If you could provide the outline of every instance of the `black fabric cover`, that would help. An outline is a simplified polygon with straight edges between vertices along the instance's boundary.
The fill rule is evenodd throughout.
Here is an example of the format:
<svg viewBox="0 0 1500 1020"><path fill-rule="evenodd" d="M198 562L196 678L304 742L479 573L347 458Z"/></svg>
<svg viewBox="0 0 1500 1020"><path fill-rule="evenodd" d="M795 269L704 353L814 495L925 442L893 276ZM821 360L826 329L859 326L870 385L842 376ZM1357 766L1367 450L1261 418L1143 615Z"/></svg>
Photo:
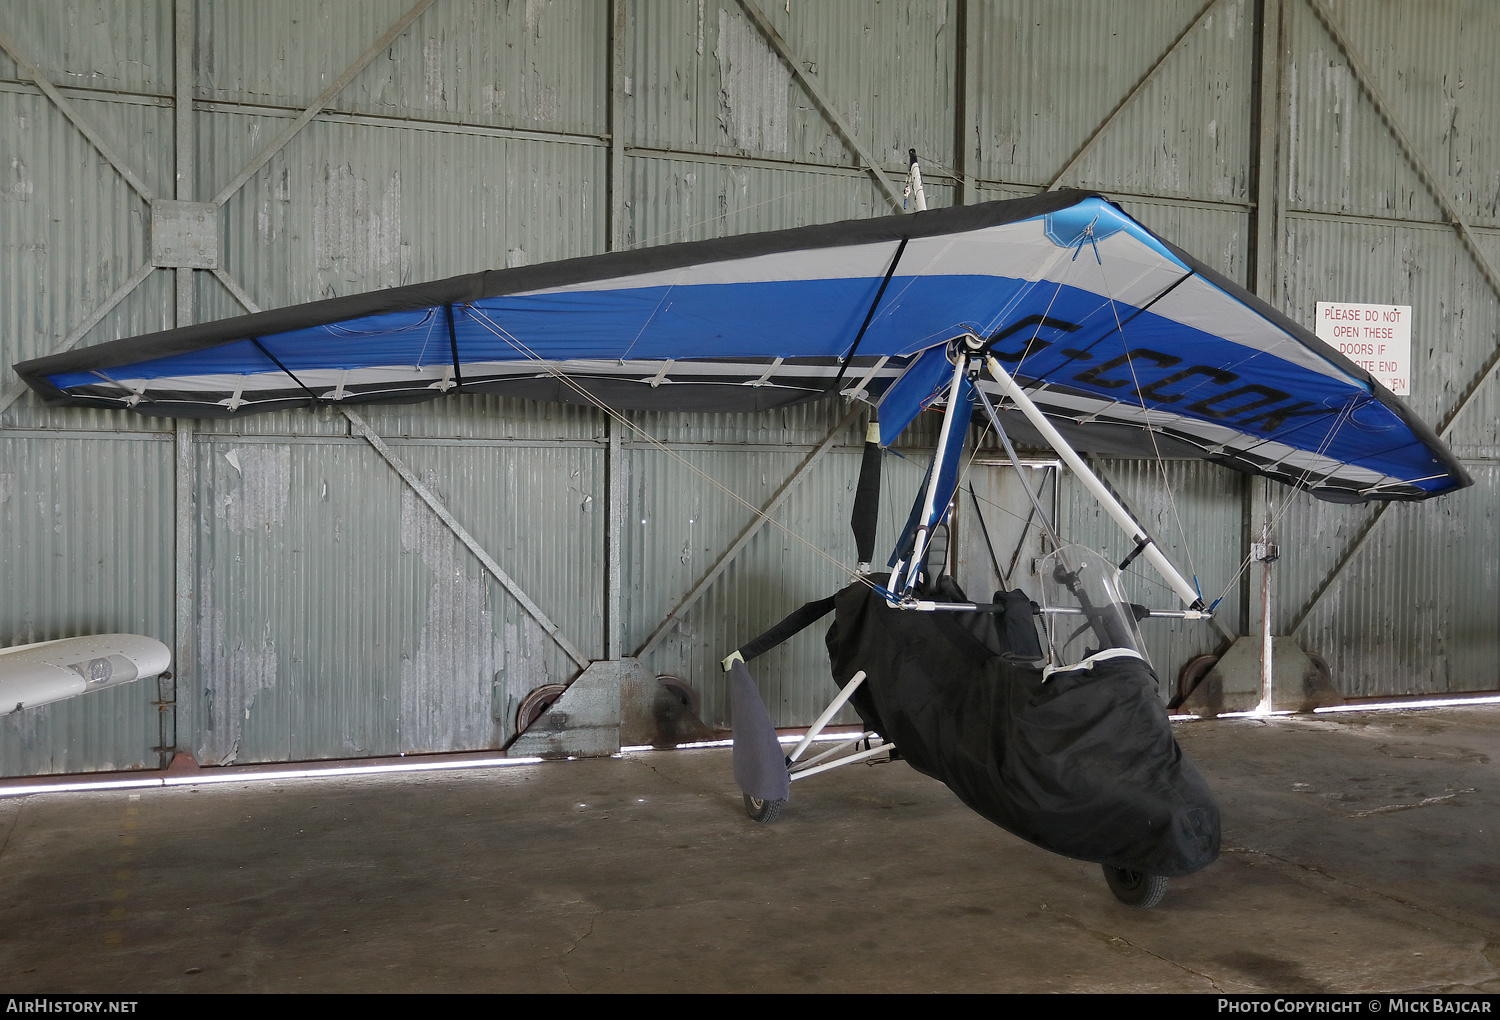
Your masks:
<svg viewBox="0 0 1500 1020"><path fill-rule="evenodd" d="M1135 657L1105 660L1090 670L1057 672L1045 684L1040 670L1007 661L974 633L980 616L994 626L991 614L926 613L891 609L865 585L855 583L836 595L836 616L827 638L835 684L842 686L861 668L868 678L851 700L868 727L883 735L916 770L944 782L972 809L1009 831L1041 847L1069 857L1171 877L1193 873L1217 858L1220 835L1219 809L1204 779L1174 740L1151 667Z"/></svg>
<svg viewBox="0 0 1500 1020"><path fill-rule="evenodd" d="M878 444L867 440L864 445L858 482L851 517L851 526L857 545L857 563L869 563L873 561L876 542L881 485L882 451Z"/></svg>
<svg viewBox="0 0 1500 1020"><path fill-rule="evenodd" d="M1028 663L1035 662L1045 657L1034 618L1036 606L1021 588L1009 592L1001 588L995 592L992 599L993 603L1005 606L997 621L1001 637L1002 655L1010 661Z"/></svg>

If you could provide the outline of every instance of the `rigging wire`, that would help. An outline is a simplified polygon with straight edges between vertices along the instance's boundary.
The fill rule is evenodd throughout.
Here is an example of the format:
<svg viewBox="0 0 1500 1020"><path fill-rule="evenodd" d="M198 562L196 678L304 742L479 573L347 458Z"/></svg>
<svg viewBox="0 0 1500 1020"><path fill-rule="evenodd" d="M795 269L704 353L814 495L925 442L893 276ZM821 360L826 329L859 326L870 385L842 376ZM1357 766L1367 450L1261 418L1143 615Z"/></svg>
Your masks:
<svg viewBox="0 0 1500 1020"><path fill-rule="evenodd" d="M1118 306L1101 259L1098 260L1099 272L1116 325L1116 333L1119 335L1136 393L1139 398L1147 434L1150 438L1154 455L1168 499L1168 503L1176 523L1198 597L1203 598L1190 543L1183 524L1156 436L1135 367L1135 360L1130 349L1119 314ZM1094 251L1098 259L1097 243ZM1092 227L1088 233L1092 240Z"/></svg>
<svg viewBox="0 0 1500 1020"><path fill-rule="evenodd" d="M1141 386L1135 372L1134 360L1124 337L1124 325L1120 318L1117 305L1099 254L1097 241L1093 234L1093 227L1097 220L1097 216L1073 246L1073 254L1070 265L1076 261L1086 243L1090 245L1095 256L1115 323L1115 332L1119 334L1138 394ZM1170 484L1152 425L1149 413L1142 397L1142 410L1157 462L1161 470L1164 485L1168 493L1169 503L1173 511L1194 578L1194 585L1201 599L1202 593L1197 583L1197 575L1191 551L1175 500L1172 496ZM1066 282L1069 274L1065 273L1058 281L1056 290L1037 326L1022 353L1014 371L1019 374L1046 319L1050 317L1052 307Z"/></svg>
<svg viewBox="0 0 1500 1020"><path fill-rule="evenodd" d="M1043 530L1041 524L1031 521L1003 504L976 492L970 492L976 500L1006 516L1021 522L1026 526L1023 534L1036 530ZM1161 579L1132 565L1121 572L1123 576L1130 577L1169 593L1173 598L1177 597L1175 590ZM1058 481L1054 474L1053 485Z"/></svg>
<svg viewBox="0 0 1500 1020"><path fill-rule="evenodd" d="M428 330L422 338L422 345L415 360L414 367L420 373L425 363L425 353L438 327L438 320L436 315L428 315L427 320Z"/></svg>
<svg viewBox="0 0 1500 1020"><path fill-rule="evenodd" d="M720 215L688 223L673 229L636 241L629 246L630 249L638 249L652 242L684 233L693 228L723 219L724 215ZM823 188L834 182L837 178L829 178L804 188L742 207L737 212L746 211L786 200L790 198ZM1143 406L1142 410L1146 422L1145 427L1152 440L1159 464L1162 460L1154 432L1164 430L1159 426L1153 427L1148 409ZM1262 355L1270 354L1270 351L1252 350L1244 357L1221 367L1227 370L1238 368L1254 360ZM1018 374L1038 336L1042 326L1039 322L1023 351L1021 358L1016 367ZM962 178L956 168L930 157L924 157L924 161L932 166L950 171L950 175L955 181ZM1249 453L1261 446L1278 440L1284 443L1289 435L1285 434L1279 437L1268 437L1259 443L1237 450L1236 453ZM1091 243L1098 259L1097 243L1089 236L1081 239L1073 248L1073 261L1075 261L1084 243ZM1000 314L1002 318L1018 301L1031 292L1032 288L1028 287L1015 297ZM1060 280L1048 307L1049 312L1064 284L1064 280ZM1206 381L1191 386L1184 392L1186 396L1207 385ZM1172 505L1180 533L1184 531L1178 511L1174 500ZM1184 549L1188 556L1190 569L1194 567L1191 549L1184 541ZM1109 300L1119 328L1119 315L1112 295ZM1135 375L1134 359L1129 359L1132 375ZM1190 438L1183 440L1196 445L1202 445ZM968 178L978 187L978 179ZM1310 427L1313 423L1308 421L1304 427ZM1300 428L1293 428L1293 432L1300 431ZM1163 466L1163 475L1165 481L1165 471ZM1194 570L1195 582L1197 572ZM1121 424L1132 424L1126 421ZM1100 260L1102 276L1102 260ZM1130 353L1127 346L1126 353ZM1300 449L1294 445L1293 449ZM1063 253L1068 249L1062 249Z"/></svg>
<svg viewBox="0 0 1500 1020"><path fill-rule="evenodd" d="M1177 594L1174 589L1159 578L1145 572L1132 565L1121 572L1122 576L1129 577L1161 590L1176 598ZM977 501L1010 517L1020 520L1025 524L1025 518L990 498L976 493ZM1041 530L1040 524L1031 523L1028 530Z"/></svg>
<svg viewBox="0 0 1500 1020"><path fill-rule="evenodd" d="M1269 436L1243 447L1232 448L1236 454L1248 454L1268 444L1279 442L1296 452L1310 452L1308 448L1292 445L1289 441L1294 434L1313 427L1317 422L1310 420L1276 436ZM1226 371L1238 369L1263 356L1274 356L1271 351L1253 350L1239 359L1226 362L1218 366ZM1207 450L1212 449L1199 438L1172 432L1176 440ZM1210 385L1208 381L1190 384L1182 391L1181 396L1184 400ZM1142 428L1138 422L1118 417L1114 422L1127 427ZM1174 419L1182 419L1184 415L1167 412L1160 412ZM1158 424L1156 430L1164 433L1170 430ZM1107 413L1107 409L1094 412L1094 417ZM1132 406L1116 400L1114 406ZM1012 373L1019 376L1020 364ZM1399 479L1395 484L1406 484Z"/></svg>
<svg viewBox="0 0 1500 1020"><path fill-rule="evenodd" d="M1195 587L1202 597L1192 550L1160 449L1157 433L1164 430L1153 422L1150 408L1146 406L1132 352L1124 334L1124 324L1095 240L1090 229L1073 248L1075 262L1086 242L1093 247L1108 303L1115 322L1115 332L1119 334L1136 393L1139 399L1144 428L1150 439L1156 463L1168 496L1169 503L1193 577ZM1357 396L1350 399L1338 413L1328 433L1317 446L1313 456L1319 459L1324 458L1338 430L1351 414L1355 405L1360 402ZM1310 462L1291 487L1292 491L1273 517L1272 525L1278 522L1289 508L1296 492L1301 491L1314 471ZM1309 452L1287 442L1289 435L1284 433L1280 436L1266 438L1237 452L1248 452L1270 443L1278 441L1296 451ZM1243 357L1223 366L1226 370L1238 368L1272 352L1264 350L1251 350ZM1211 609L1221 603L1251 561L1247 558L1231 578L1223 593L1212 602ZM1015 370L1018 374L1040 331L1040 323L1024 350ZM1066 280L1066 275L1060 280L1047 309L1048 315ZM1160 581L1134 571L1127 571L1153 584L1162 586ZM1311 427L1312 421L1291 431ZM1185 392L1208 384L1203 382Z"/></svg>
<svg viewBox="0 0 1500 1020"><path fill-rule="evenodd" d="M1030 353L1044 323L1049 319L1052 308L1065 283L1067 274L1065 273L1063 278L1058 280L1056 289L1043 314L1038 320L1033 335L1029 338L1015 367L1015 373L1018 374Z"/></svg>
<svg viewBox="0 0 1500 1020"><path fill-rule="evenodd" d="M1181 598L1176 590L1159 577L1155 577L1142 571L1138 568L1126 566L1119 569L1122 576L1131 577L1166 591L1174 598ZM1056 521L1049 522L1042 518L1035 526L1039 530L1050 532L1055 545L1060 549L1063 544L1062 539L1056 533ZM1019 520L1020 516L992 501L971 492L978 501L982 501ZM1054 487L1059 484L1060 468L1053 478ZM1028 529L1032 526L1029 516L1025 522ZM1007 406L1000 402L1000 407Z"/></svg>
<svg viewBox="0 0 1500 1020"><path fill-rule="evenodd" d="M966 175L954 167L929 156L920 156L926 174L926 167L930 166L950 172L946 174L934 175L936 177L947 177L954 185L966 181L977 191L981 189L990 190L999 190L1007 185L1002 184L992 185L983 183L980 178L970 175Z"/></svg>
<svg viewBox="0 0 1500 1020"><path fill-rule="evenodd" d="M874 589L874 583L864 576L860 575L820 546L799 534L707 473L586 389L560 370L556 362L546 360L490 318L480 309L470 305L474 318L494 334L539 365L590 404L604 412L610 419L627 428L676 461L683 467L749 510L755 516L800 542L858 582Z"/></svg>
<svg viewBox="0 0 1500 1020"><path fill-rule="evenodd" d="M686 232L694 227L711 223L724 217L720 215L693 222L633 243L630 248L635 249L657 240ZM1145 420L1145 429L1150 437L1165 484L1167 476L1155 433L1164 430L1159 426L1153 426L1149 410L1142 400L1142 413ZM831 178L810 186L747 206L738 211L745 211L778 202L825 187L835 180ZM1184 528L1176 502L1172 500L1171 505L1178 529L1183 538L1183 548L1188 558L1190 568L1193 572L1196 586L1196 572L1191 547L1187 542ZM1085 242L1092 246L1103 275L1102 259L1099 258L1097 242L1089 232L1073 246L1073 257L1071 261L1075 261ZM1039 322L1028 341L1016 366L1016 372L1019 373L1039 336L1043 324ZM1227 370L1239 368L1263 355L1270 354L1270 351L1255 350L1247 352L1246 356L1221 367ZM1263 445L1278 441L1285 443L1290 435L1284 434L1279 437L1269 437L1250 446L1237 449L1235 453L1249 453ZM1017 303L1033 290L1034 284L1015 296L999 314L1000 319ZM1123 330L1115 300L1111 294L1107 296L1115 318L1117 331L1121 332L1123 345ZM954 179L958 179L958 173L955 168L928 157L926 161L936 167L952 171ZM1047 308L1048 314L1065 284L1065 279L1060 279ZM1207 385L1207 380L1191 386L1183 394L1188 395ZM1128 358L1132 376L1136 377L1134 358ZM1185 440L1195 445L1202 445L1190 438ZM1125 348L1128 357L1130 352L1127 344ZM1064 253L1068 249L1062 248L1058 254ZM1136 388L1139 392L1139 382L1136 378ZM1309 427L1314 423L1308 422L1304 427ZM1293 432L1300 431L1300 428L1293 428ZM1104 278L1108 289L1107 276ZM1126 421L1121 424L1132 424ZM667 298L664 294L662 302ZM1321 448L1326 449L1326 444Z"/></svg>
<svg viewBox="0 0 1500 1020"><path fill-rule="evenodd" d="M1107 278L1103 271L1102 260L1099 256L1098 249L1092 233L1093 223L1072 248L1073 256L1069 261L1070 265L1076 261L1085 244L1090 244L1096 257L1105 286L1107 299L1114 314L1117 332L1121 333L1123 345L1123 328ZM1058 279L1056 288L1043 314L1040 318L1031 338L1029 338L1014 371L1019 373L1036 340L1044 323L1049 317L1056 300L1071 274L1071 268ZM1137 569L1121 571L1128 576L1134 577L1160 588L1170 591L1174 597L1178 597L1176 591L1160 579L1151 576ZM1184 548L1188 551L1189 564L1194 574L1194 587L1198 588L1195 568L1193 566L1191 552L1187 545L1185 532L1182 526L1180 516L1178 516L1179 531L1183 533ZM1171 500L1171 491L1169 483L1167 489L1175 517L1177 515L1175 500ZM997 397L1000 409L1006 406L1002 395ZM1156 449L1157 461L1161 464L1160 449ZM1164 465L1162 465L1163 481L1167 482ZM1149 413L1147 415L1148 432L1151 432ZM1152 437L1153 448L1157 448L1154 433ZM988 499L984 501L994 506L999 506ZM1016 302L1012 301L1008 307L1013 307ZM986 430L990 429L990 424L986 422ZM1133 359L1131 361L1132 373L1134 370ZM1060 253L1064 253L1069 249L1063 248ZM1007 510L1013 516L1020 517ZM1127 346L1126 351L1128 356L1129 351ZM1139 391L1139 384L1137 380L1137 388ZM1200 599L1202 594L1199 588ZM1057 264L1055 258L1053 264Z"/></svg>
<svg viewBox="0 0 1500 1020"><path fill-rule="evenodd" d="M672 291L684 274L684 270L679 270L674 276L671 283L666 287L650 315L646 317L637 333L619 359L622 363L629 358L642 336L665 304Z"/></svg>
<svg viewBox="0 0 1500 1020"><path fill-rule="evenodd" d="M1292 445L1287 442L1292 433L1298 432L1305 428L1310 428L1314 423L1310 421L1302 425L1294 427L1290 433L1284 433L1280 436L1269 436L1260 441L1236 450L1237 453L1250 453L1262 446L1274 442L1280 442L1302 452L1307 452L1305 448ZM1088 230L1071 249L1074 254L1070 262L1076 261L1085 243L1092 245L1102 276L1108 291L1108 282L1103 270L1102 259L1099 255L1097 242L1092 236L1092 223ZM1248 349L1245 356L1221 366L1224 370L1238 369L1264 355L1273 356L1272 351L1266 350ZM1031 352L1032 346L1038 337L1043 324L1039 322L1012 373L1019 376L1026 358ZM1161 459L1154 432L1166 431L1160 425L1153 427L1149 411L1143 404L1142 413L1145 420L1145 428L1148 433L1153 433L1151 437L1159 462ZM1000 313L1001 318L1032 291L1034 286L1025 288L1012 299ZM1118 313L1117 303L1112 294L1106 294L1116 323L1116 332L1121 332L1123 341L1123 326ZM1047 307L1047 312L1042 318L1049 317L1054 301L1067 281L1066 273L1058 282L1057 288ZM1190 270L1187 276L1181 277L1156 298L1151 303L1163 296L1190 277L1198 275L1196 270ZM1181 394L1185 397L1208 385L1207 380L1191 385ZM1184 441L1201 447L1201 443L1191 437L1178 437L1179 441ZM1191 548L1184 543L1184 548L1189 558L1190 568L1192 564ZM1134 358L1128 358L1133 378L1135 378ZM1326 442L1320 446L1320 454L1328 447ZM1128 421L1121 421L1120 424L1140 426ZM1050 270L1050 266L1042 271L1042 278ZM1174 515L1178 512L1174 501L1173 505ZM1066 252L1068 248L1061 248L1059 254ZM1179 515L1178 523L1180 533L1182 529ZM1137 391L1140 389L1138 379L1136 379ZM1128 346L1125 346L1126 354L1130 353ZM1133 321L1133 316L1128 321Z"/></svg>
<svg viewBox="0 0 1500 1020"><path fill-rule="evenodd" d="M773 524L785 533L806 545L850 575L870 584L826 551L774 519L724 485L692 465L688 461L570 378L553 362L549 362L490 319L480 310L471 306L476 319L515 348L540 365L589 403L597 407L613 419L626 427L750 510L755 515ZM1191 549L1177 503L1172 495L1169 479L1156 435L1160 429L1153 423L1150 411L1142 396L1140 404L1145 428L1151 441L1157 465L1168 493L1169 502L1197 588L1197 577ZM1072 261L1076 261L1085 243L1092 246L1106 290L1106 297L1115 321L1115 332L1119 333L1136 390L1139 397L1140 384L1118 309L1118 303L1112 291L1098 251L1098 246L1091 229L1073 247ZM674 230L635 242L631 247L637 249L650 241L682 233L696 226L712 222L723 217L713 217L684 225ZM1335 433L1352 408L1354 401L1350 401L1336 418L1333 427L1318 448L1316 456L1321 458L1332 441ZM806 188L746 207L752 209L827 186L832 181L823 181ZM1043 323L1039 320L1017 363L1017 372L1021 368L1039 336ZM959 485L968 478L980 446L990 427L987 422L985 432L978 440L961 475ZM1042 319L1047 317L1066 283L1067 272L1058 281ZM1226 367L1235 368L1271 352L1256 350ZM1215 606L1223 599L1248 564L1248 558L1230 581L1223 594L1214 602ZM1314 469L1310 463L1294 487L1294 491L1301 488ZM1272 522L1280 520L1290 507L1292 497L1290 493ZM1143 574L1129 571L1149 583L1162 586L1160 582ZM1018 294L1000 314L1000 318L1025 295ZM653 312L653 318L673 288L669 286ZM985 498L987 503L1014 517L1020 516ZM1067 248L1059 250L1059 256L1066 254ZM1267 437L1265 444L1274 441L1272 437ZM1035 288L1024 288L1027 294ZM649 326L649 318L641 333Z"/></svg>
<svg viewBox="0 0 1500 1020"><path fill-rule="evenodd" d="M1311 464L1304 470L1303 475L1291 489L1287 496L1268 524L1267 529L1273 529L1290 508L1297 493L1301 491L1312 471ZM1316 454L1321 457L1333 440L1339 428L1351 416L1357 401L1351 399L1339 413ZM1219 596L1209 607L1210 611L1222 602L1253 560L1248 554L1243 560Z"/></svg>

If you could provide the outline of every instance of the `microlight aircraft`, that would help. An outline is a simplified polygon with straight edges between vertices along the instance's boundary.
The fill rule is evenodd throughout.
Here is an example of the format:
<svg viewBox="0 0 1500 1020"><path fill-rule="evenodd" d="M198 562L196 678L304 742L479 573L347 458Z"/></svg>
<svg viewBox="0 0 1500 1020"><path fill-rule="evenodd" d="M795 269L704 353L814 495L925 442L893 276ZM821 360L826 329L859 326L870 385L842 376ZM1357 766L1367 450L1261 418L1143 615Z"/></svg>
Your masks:
<svg viewBox="0 0 1500 1020"><path fill-rule="evenodd" d="M1201 869L1218 854L1220 816L1208 786L1175 742L1136 624L1147 612L1122 597L1116 565L1051 533L1035 591L1003 591L976 603L927 560L952 502L970 419L988 422L1015 457L1011 438L1052 447L1134 544L1182 601L1174 616L1206 617L1211 608L1075 450L1206 459L1341 502L1429 499L1472 483L1451 452L1396 396L1304 329L1092 192L1060 191L1029 198L605 254L348 296L126 339L24 363L16 370L49 404L127 409L153 416L231 418L288 407L425 400L450 393L490 393L622 410L755 411L826 398L863 399L875 406L854 514L857 560L842 591L805 607L725 659L733 695L736 776L751 818L772 821L787 801L790 779L835 763L784 755L745 662L830 611L836 616L827 638L837 695L814 732L849 700L865 723L865 745L840 761L895 752L1003 828L1055 852L1100 864L1117 898L1144 907L1161 900L1167 879ZM939 443L886 571L872 571L880 455L925 408L944 408Z"/></svg>

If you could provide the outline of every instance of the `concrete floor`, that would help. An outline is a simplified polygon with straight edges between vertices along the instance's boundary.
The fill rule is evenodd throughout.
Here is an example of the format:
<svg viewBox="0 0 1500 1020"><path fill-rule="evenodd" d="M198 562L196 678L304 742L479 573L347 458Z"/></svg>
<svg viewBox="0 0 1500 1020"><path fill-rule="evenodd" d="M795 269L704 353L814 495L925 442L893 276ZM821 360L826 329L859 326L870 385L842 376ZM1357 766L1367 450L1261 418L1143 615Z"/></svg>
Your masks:
<svg viewBox="0 0 1500 1020"><path fill-rule="evenodd" d="M943 787L899 764L851 767L798 784L781 823L763 827L745 819L726 750L673 751L475 771L30 796L0 801L0 988L11 992L534 991L1500 991L1500 871L1493 828L1500 824L1500 707L1188 723L1178 737L1215 785L1224 813L1224 854L1210 869L1173 883L1162 906L1143 912L1116 903L1097 869L1030 847L968 811Z"/></svg>

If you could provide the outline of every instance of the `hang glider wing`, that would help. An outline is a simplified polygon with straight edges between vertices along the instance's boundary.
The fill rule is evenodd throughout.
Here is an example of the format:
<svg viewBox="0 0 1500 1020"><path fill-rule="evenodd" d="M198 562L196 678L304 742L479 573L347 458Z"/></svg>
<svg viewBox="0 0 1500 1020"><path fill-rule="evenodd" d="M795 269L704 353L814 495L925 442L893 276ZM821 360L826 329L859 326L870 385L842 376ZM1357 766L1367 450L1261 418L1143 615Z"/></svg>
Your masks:
<svg viewBox="0 0 1500 1020"><path fill-rule="evenodd" d="M1471 484L1451 452L1401 401L1311 334L1090 192L1058 192L1032 198L601 255L350 296L108 343L18 365L17 372L51 404L127 408L155 416L226 417L318 403L422 400L452 392L481 392L636 409L744 411L787 405L838 392L882 401L883 443L938 397L943 345L967 333L982 338L1061 430L1083 450L1204 457L1348 501L1426 498Z"/></svg>

